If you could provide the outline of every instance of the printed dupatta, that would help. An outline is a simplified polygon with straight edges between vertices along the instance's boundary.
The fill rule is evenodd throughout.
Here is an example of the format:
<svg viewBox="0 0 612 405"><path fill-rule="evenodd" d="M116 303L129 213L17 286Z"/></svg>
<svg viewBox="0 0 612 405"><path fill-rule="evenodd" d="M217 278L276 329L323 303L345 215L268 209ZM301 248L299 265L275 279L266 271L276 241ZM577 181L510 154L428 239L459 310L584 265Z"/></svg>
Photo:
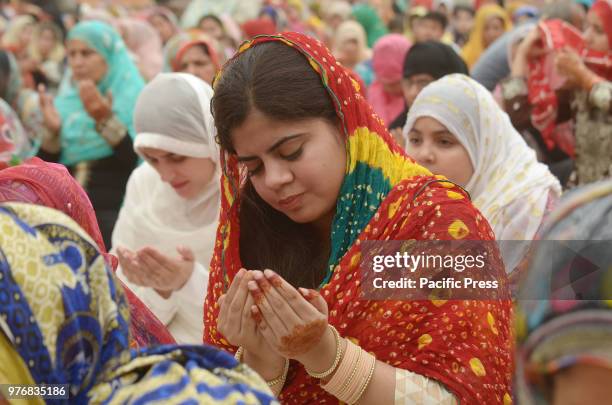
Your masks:
<svg viewBox="0 0 612 405"><path fill-rule="evenodd" d="M344 129L347 154L346 174L338 199L331 235L331 250L327 275L319 290L328 303L330 324L334 325L342 336L349 338L383 362L433 378L445 385L463 403L501 403L510 401L511 361L510 323L511 307L509 301L360 301L359 263L361 256L361 242L368 240L447 240L462 239L493 240L493 234L487 222L472 205L463 190L414 163L392 139L385 126L359 92L359 88L321 42L299 33L286 33L281 35L261 36L243 44L237 55L261 43L277 41L292 47L302 54L319 75L333 102ZM244 182L235 156L222 151L221 162L224 173L221 180L222 194L221 214L204 311L204 341L228 350L235 350L216 329L219 307L216 300L225 292L241 265L239 250L239 215L240 185ZM283 403L338 403L336 399L321 389L318 380L308 376L301 365L293 363L280 398Z"/></svg>
<svg viewBox="0 0 612 405"><path fill-rule="evenodd" d="M115 271L119 262L116 257L107 253L92 205L86 193L63 165L46 162L38 158L32 158L19 165L11 167L3 167L0 162L0 203L9 202L19 202L44 206L58 210L69 216L80 225L94 241L108 265ZM127 286L117 279L116 283L123 287L129 308L130 316L130 347L135 348L140 348L166 344L175 344L175 340L165 326Z"/></svg>
<svg viewBox="0 0 612 405"><path fill-rule="evenodd" d="M554 67L554 60L555 52L565 48L569 48L580 55L586 66L596 74L605 80L612 81L612 51L604 52L595 51L587 48L584 39L583 34L574 27L561 20L547 20L539 23L538 29L542 38L542 46L547 52L529 62L528 85L528 92L529 102L532 106L531 121L535 128L541 132L546 146L550 151L557 145L570 156L575 155L573 134L563 134L568 131L557 123L557 115L559 106L556 91L563 83L563 76L559 77ZM612 7L608 1L598 1L592 9L599 13L607 30L612 32L611 25L607 18L612 14ZM555 133L558 129L559 133Z"/></svg>

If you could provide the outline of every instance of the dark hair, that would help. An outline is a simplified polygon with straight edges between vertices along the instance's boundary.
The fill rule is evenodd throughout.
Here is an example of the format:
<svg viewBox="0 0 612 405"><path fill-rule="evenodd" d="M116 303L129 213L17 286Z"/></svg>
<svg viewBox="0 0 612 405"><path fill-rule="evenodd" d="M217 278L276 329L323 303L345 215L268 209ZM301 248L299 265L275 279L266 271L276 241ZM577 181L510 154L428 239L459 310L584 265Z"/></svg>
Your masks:
<svg viewBox="0 0 612 405"><path fill-rule="evenodd" d="M443 31L446 30L448 24L448 20L446 16L442 13L437 11L430 11L421 19L425 20L429 20L437 23L441 26Z"/></svg>
<svg viewBox="0 0 612 405"><path fill-rule="evenodd" d="M473 17L475 16L475 12L474 8L468 5L458 5L454 7L453 12L453 16L456 17L459 13L460 12L464 12L468 13Z"/></svg>
<svg viewBox="0 0 612 405"><path fill-rule="evenodd" d="M403 78L408 79L413 76L419 74L426 74L430 75L437 80L448 74L459 73L469 76L469 71L467 66L459 54L448 45L438 41L426 41L418 43L411 47L404 58L403 67Z"/></svg>
<svg viewBox="0 0 612 405"><path fill-rule="evenodd" d="M388 28L391 33L396 33L403 34L404 30L405 30L404 25L404 17L401 15L397 16L397 15L391 19L388 24Z"/></svg>
<svg viewBox="0 0 612 405"><path fill-rule="evenodd" d="M210 48L209 50L209 45L202 42L199 42L190 47L196 47L201 49L205 54L205 55L210 57L211 53Z"/></svg>
<svg viewBox="0 0 612 405"><path fill-rule="evenodd" d="M10 104L13 101L6 98L10 95L8 94L8 89L11 73L11 65L9 52L0 48L0 97L6 101Z"/></svg>
<svg viewBox="0 0 612 405"><path fill-rule="evenodd" d="M218 133L219 142L222 148L230 153L235 153L231 137L232 130L244 123L250 112L256 109L271 119L287 122L311 118L321 118L337 127L339 122L332 99L323 86L321 79L299 51L279 42L269 42L252 47L228 62L215 86L215 92L211 102L211 107ZM249 269L273 269L293 285L309 288L316 288L324 278L329 252L329 240L322 241L310 224L295 223L284 214L274 209L257 194L251 181L247 180L240 194L240 254L243 265Z"/></svg>

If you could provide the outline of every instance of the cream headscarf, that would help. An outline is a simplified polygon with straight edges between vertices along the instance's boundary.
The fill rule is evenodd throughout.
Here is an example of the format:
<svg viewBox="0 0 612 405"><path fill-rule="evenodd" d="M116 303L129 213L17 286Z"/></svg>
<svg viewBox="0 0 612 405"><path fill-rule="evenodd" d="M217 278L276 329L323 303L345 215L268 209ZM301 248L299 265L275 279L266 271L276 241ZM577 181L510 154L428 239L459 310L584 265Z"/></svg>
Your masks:
<svg viewBox="0 0 612 405"><path fill-rule="evenodd" d="M510 241L514 240L529 241L533 239L542 222L549 196L558 197L562 191L559 182L550 172L547 166L537 161L535 152L530 148L512 125L507 114L500 109L489 91L475 81L461 74L451 74L429 85L418 95L410 110L404 130L405 138L418 118L426 116L434 118L454 134L467 151L474 169L474 173L465 188L470 193L473 203L487 218L499 241ZM511 272L519 263L525 252L511 243L506 250L502 244L502 252L507 272Z"/></svg>
<svg viewBox="0 0 612 405"><path fill-rule="evenodd" d="M333 53L337 56L340 48L342 44L353 39L357 42L359 50L359 62L371 58L372 54L372 50L368 48L366 33L364 29L358 22L351 20L347 20L340 24L337 29L333 41Z"/></svg>
<svg viewBox="0 0 612 405"><path fill-rule="evenodd" d="M194 199L185 199L179 196L171 186L162 181L155 169L145 162L133 172L128 183L125 200L113 233L113 247L124 246L130 249L137 249L147 246L153 246L172 257L176 256L176 247L181 244L192 249L198 262L208 268L214 246L220 202L219 167L208 186ZM210 102L213 92L210 86L193 75L181 73L162 73L146 86L138 99L134 113L134 123L137 134L134 145L137 154L146 146L167 151L179 155L194 157L209 158L218 163L219 152L214 137L216 133L210 109Z"/></svg>
<svg viewBox="0 0 612 405"><path fill-rule="evenodd" d="M22 44L20 36L28 26L34 27L36 21L33 16L27 15L21 15L15 17L11 19L8 25L6 30L2 36L1 40L2 46L13 50L18 52L22 50L25 44Z"/></svg>
<svg viewBox="0 0 612 405"><path fill-rule="evenodd" d="M34 33L29 48L29 53L30 57L39 62L44 62L47 60L59 63L63 62L65 55L65 49L63 43L63 35L61 30L58 26L51 22L38 23ZM56 43L45 60L40 52L39 45L39 40L44 30L51 30L54 34L56 38Z"/></svg>

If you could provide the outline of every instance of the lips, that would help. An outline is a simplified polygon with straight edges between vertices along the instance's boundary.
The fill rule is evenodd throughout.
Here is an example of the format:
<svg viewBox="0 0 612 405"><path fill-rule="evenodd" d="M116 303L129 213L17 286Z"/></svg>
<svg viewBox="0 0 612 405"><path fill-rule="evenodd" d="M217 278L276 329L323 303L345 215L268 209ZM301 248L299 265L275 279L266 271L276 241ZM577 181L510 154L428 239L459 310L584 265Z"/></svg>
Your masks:
<svg viewBox="0 0 612 405"><path fill-rule="evenodd" d="M174 189L178 189L183 187L183 186L187 185L188 181L183 181L185 182L175 183L171 183L171 185Z"/></svg>
<svg viewBox="0 0 612 405"><path fill-rule="evenodd" d="M278 201L279 206L284 209L291 209L295 208L300 204L302 197L304 193L299 193L301 194L295 194L293 195Z"/></svg>

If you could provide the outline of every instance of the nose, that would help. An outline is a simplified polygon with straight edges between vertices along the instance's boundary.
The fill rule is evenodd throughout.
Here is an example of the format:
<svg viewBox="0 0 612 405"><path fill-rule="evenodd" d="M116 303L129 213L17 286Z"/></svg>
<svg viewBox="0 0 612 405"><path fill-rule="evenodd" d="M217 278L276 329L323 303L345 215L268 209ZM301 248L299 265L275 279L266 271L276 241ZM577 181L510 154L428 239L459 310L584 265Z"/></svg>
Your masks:
<svg viewBox="0 0 612 405"><path fill-rule="evenodd" d="M190 74L195 75L196 71L196 67L195 64L191 63L188 63L185 68L184 71L185 73L189 73Z"/></svg>
<svg viewBox="0 0 612 405"><path fill-rule="evenodd" d="M171 166L162 162L157 165L157 170L163 182L165 182L170 183L175 177L175 173Z"/></svg>
<svg viewBox="0 0 612 405"><path fill-rule="evenodd" d="M435 154L432 145L428 142L425 142L412 154L419 165L428 166L435 162Z"/></svg>
<svg viewBox="0 0 612 405"><path fill-rule="evenodd" d="M77 54L72 56L70 59L71 68L74 70L77 69L82 66L83 62L83 58L77 52Z"/></svg>
<svg viewBox="0 0 612 405"><path fill-rule="evenodd" d="M269 189L274 190L279 190L284 186L292 182L294 178L294 176L292 172L286 163L282 162L273 162L268 164L265 168L265 184Z"/></svg>

